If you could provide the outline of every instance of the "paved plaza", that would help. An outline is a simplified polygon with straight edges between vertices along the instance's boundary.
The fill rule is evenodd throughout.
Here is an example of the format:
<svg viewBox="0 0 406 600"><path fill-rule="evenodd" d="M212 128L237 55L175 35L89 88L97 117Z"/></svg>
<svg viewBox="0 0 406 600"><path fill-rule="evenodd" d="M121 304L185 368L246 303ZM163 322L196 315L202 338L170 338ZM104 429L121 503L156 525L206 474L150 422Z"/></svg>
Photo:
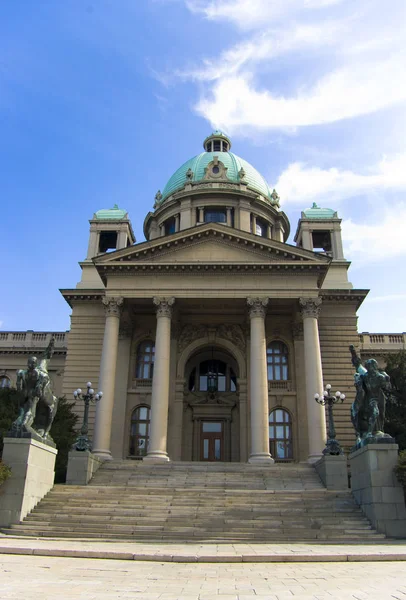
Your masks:
<svg viewBox="0 0 406 600"><path fill-rule="evenodd" d="M179 600L255 600L283 600L295 598L302 600L361 600L406 599L406 562L287 563L249 563L184 563L140 562L102 559L70 558L15 555L0 555L0 600L17 599L40 600L106 599Z"/></svg>

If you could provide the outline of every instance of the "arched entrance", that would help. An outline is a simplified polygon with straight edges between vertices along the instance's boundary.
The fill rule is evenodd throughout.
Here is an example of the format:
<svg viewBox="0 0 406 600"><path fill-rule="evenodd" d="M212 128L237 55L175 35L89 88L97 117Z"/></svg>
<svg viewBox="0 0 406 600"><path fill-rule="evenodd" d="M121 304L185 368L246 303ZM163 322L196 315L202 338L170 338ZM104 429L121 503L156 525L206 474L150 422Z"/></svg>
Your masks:
<svg viewBox="0 0 406 600"><path fill-rule="evenodd" d="M182 460L213 462L223 461L227 462L240 460L239 447L239 416L238 365L236 360L227 350L215 345L206 345L198 350L190 357L185 366L184 417L183 421Z"/></svg>

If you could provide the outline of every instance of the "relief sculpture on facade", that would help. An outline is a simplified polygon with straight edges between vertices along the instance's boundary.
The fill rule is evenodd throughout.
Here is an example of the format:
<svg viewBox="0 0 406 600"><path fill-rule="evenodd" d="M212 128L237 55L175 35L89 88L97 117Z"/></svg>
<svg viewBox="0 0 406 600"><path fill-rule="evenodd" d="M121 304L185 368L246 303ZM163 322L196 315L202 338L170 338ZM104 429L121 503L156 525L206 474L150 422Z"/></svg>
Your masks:
<svg viewBox="0 0 406 600"><path fill-rule="evenodd" d="M187 324L182 329L178 341L178 347L179 353L182 353L185 348L195 340L207 338L209 334L209 329L213 332L213 328L210 328L205 325L196 325ZM225 339L233 343L238 348L244 352L246 344L244 333L242 327L236 324L225 324L214 328L214 334L216 337Z"/></svg>

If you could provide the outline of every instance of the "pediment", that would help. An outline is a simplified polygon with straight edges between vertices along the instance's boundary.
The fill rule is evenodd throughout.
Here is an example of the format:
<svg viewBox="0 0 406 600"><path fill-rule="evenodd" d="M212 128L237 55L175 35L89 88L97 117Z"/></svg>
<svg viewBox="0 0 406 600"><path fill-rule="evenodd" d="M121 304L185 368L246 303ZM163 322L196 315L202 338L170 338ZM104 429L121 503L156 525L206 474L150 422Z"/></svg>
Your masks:
<svg viewBox="0 0 406 600"><path fill-rule="evenodd" d="M328 257L248 233L236 230L231 230L225 226L207 224L203 226L133 246L95 258L94 262L97 267L106 267L116 265L134 265L138 264L163 265L172 265L179 264L186 265L219 264L227 265L282 264L315 265L326 266L331 262Z"/></svg>

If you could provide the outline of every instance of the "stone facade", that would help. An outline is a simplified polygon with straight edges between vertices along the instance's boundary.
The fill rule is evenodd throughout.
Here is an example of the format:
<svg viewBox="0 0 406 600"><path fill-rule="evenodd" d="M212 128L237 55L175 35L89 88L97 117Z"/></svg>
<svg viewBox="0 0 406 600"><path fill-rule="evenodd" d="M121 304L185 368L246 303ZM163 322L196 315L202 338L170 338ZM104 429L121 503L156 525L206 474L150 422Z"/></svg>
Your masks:
<svg viewBox="0 0 406 600"><path fill-rule="evenodd" d="M215 460L272 464L274 460L318 461L326 441L325 410L313 400L327 382L347 395L348 401L335 409L337 437L345 448L352 447L354 439L349 410L353 391L353 371L347 346L353 344L367 355L383 353L386 337L391 351L404 347L405 334L358 334L356 312L368 290L355 290L347 277L348 264L342 252L340 220L335 212L331 218L312 216L311 209L301 214L293 246L287 243L290 227L287 217L279 208L277 192L263 196L255 187L255 180L239 173L240 180L228 180L220 151L199 181L189 169L182 184L166 198L158 194L154 212L148 213L144 223L146 241L136 244L128 214L116 208L96 213L91 221L88 257L81 263L82 277L76 288L61 291L72 310L69 340L65 338L49 366L63 382L54 381L54 392L72 398L72 391L89 381L104 394L102 401L90 410L90 431L95 455L103 459L132 457L155 462L171 460ZM0 332L0 373L14 381L14 369L24 367L26 355L44 349L50 334ZM315 251L313 246L326 243L326 251ZM84 407L76 406L80 416Z"/></svg>

